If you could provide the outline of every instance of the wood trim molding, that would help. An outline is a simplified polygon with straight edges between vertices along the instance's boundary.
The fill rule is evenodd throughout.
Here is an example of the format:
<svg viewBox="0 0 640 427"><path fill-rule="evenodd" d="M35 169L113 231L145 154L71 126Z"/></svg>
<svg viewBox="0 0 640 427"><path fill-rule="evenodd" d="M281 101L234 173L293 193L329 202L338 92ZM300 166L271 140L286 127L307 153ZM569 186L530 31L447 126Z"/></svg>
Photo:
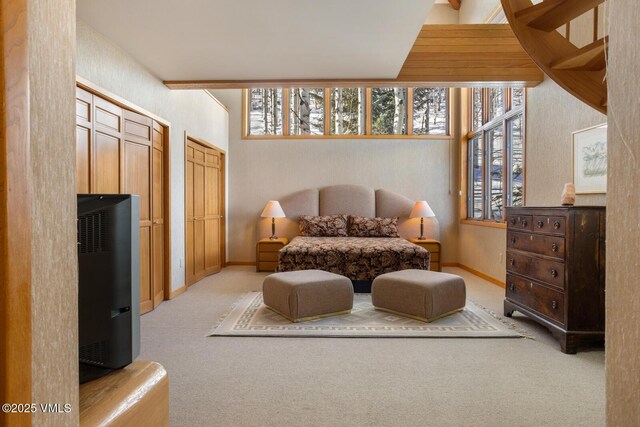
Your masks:
<svg viewBox="0 0 640 427"><path fill-rule="evenodd" d="M458 267L475 275L485 280L502 288L506 288L505 282L486 274L466 265L459 263L442 263L443 267Z"/></svg>
<svg viewBox="0 0 640 427"><path fill-rule="evenodd" d="M169 295L167 299L174 299L183 293L188 289L186 285L184 283L182 286L174 290L169 290Z"/></svg>
<svg viewBox="0 0 640 427"><path fill-rule="evenodd" d="M2 49L2 73L0 77L0 98L2 107L0 117L2 132L0 139L0 358L0 403L27 403L32 401L32 328L31 245L32 241L31 226L31 196L29 81L28 10L28 0L0 0L0 23L2 34L0 41ZM11 414L0 413L0 425L30 426L32 422L31 413Z"/></svg>

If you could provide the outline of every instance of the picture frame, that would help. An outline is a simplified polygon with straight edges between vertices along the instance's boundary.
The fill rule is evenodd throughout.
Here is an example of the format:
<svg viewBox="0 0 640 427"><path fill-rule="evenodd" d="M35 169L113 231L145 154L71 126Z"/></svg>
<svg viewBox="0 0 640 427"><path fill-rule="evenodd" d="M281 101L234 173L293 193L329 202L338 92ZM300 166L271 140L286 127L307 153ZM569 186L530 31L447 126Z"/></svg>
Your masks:
<svg viewBox="0 0 640 427"><path fill-rule="evenodd" d="M576 131L572 133L572 162L573 182L575 186L576 194L601 194L607 192L607 123Z"/></svg>

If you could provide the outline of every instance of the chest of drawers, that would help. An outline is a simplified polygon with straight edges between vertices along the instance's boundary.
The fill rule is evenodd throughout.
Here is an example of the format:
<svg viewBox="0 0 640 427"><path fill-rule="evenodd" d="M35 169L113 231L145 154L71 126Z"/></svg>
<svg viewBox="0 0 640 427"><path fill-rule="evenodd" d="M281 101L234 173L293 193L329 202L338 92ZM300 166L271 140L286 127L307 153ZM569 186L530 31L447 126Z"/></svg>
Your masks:
<svg viewBox="0 0 640 427"><path fill-rule="evenodd" d="M504 304L505 315L509 317L517 310L547 327L560 342L561 350L566 353L575 353L581 343L604 340L605 312L605 237L606 223L604 207L528 207L524 208L507 208L506 298Z"/></svg>

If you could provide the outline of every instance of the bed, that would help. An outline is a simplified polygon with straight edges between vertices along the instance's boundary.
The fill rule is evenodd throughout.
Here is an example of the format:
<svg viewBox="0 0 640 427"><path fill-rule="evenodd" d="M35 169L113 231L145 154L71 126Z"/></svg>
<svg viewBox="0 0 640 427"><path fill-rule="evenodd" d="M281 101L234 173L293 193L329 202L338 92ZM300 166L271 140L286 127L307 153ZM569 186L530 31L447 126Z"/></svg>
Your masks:
<svg viewBox="0 0 640 427"><path fill-rule="evenodd" d="M327 271L345 276L355 282L361 281L365 282L371 281L380 274L407 269L429 269L430 256L428 251L401 238L383 237L317 237L297 236L279 252L278 272L302 270L318 269Z"/></svg>
<svg viewBox="0 0 640 427"><path fill-rule="evenodd" d="M288 238L290 243L281 250L278 257L278 271L290 271L312 269L319 269L337 273L350 278L354 283L354 289L366 292L374 278L382 273L406 269L429 269L430 257L428 251L407 241L407 238L419 235L420 220L408 218L415 201L402 195L386 190L354 185L337 185L316 189L308 189L280 198L280 203L287 217L277 220L278 235ZM304 231L300 229L300 219L305 216L340 216L369 218L397 218L397 233L392 237L352 237L306 236ZM439 239L439 228L436 218L427 218L425 222L425 237L435 239ZM269 236L271 222L267 219L260 223L258 229L258 238Z"/></svg>

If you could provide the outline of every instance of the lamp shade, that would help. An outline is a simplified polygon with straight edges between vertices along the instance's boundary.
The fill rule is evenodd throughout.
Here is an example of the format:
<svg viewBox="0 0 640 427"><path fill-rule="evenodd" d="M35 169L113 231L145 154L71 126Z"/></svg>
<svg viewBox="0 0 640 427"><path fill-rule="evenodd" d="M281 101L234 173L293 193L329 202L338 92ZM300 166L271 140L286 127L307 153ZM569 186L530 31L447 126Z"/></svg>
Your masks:
<svg viewBox="0 0 640 427"><path fill-rule="evenodd" d="M417 201L414 206L409 217L414 218L422 217L421 218L431 217L435 217L434 213L426 201Z"/></svg>
<svg viewBox="0 0 640 427"><path fill-rule="evenodd" d="M261 217L282 218L286 216L283 210L278 201L274 201L272 200L267 203L261 214Z"/></svg>

